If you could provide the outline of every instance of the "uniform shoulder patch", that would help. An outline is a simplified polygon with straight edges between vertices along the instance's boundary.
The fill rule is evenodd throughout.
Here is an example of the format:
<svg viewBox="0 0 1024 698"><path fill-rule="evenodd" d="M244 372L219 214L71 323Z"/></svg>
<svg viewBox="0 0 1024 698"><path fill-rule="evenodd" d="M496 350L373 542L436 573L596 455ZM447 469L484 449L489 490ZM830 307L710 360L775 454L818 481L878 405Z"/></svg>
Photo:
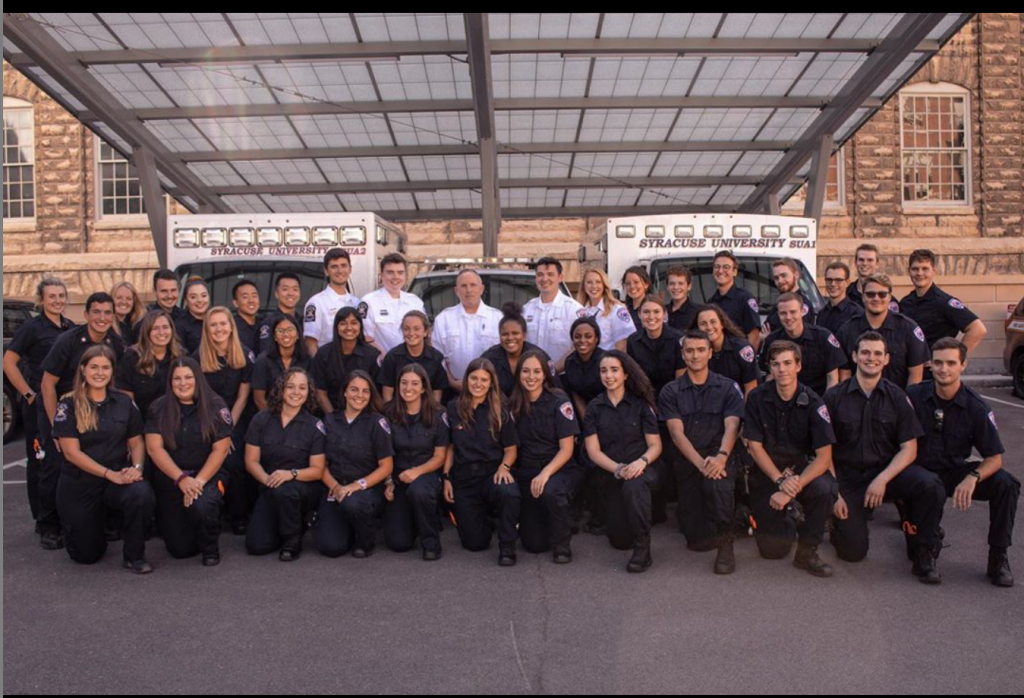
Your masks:
<svg viewBox="0 0 1024 698"><path fill-rule="evenodd" d="M835 335L829 332L828 340L830 344L837 348L841 349L841 345Z"/></svg>
<svg viewBox="0 0 1024 698"><path fill-rule="evenodd" d="M948 302L949 306L959 310L965 309L964 305L959 299L955 298L951 298Z"/></svg>
<svg viewBox="0 0 1024 698"><path fill-rule="evenodd" d="M323 422L323 421L318 419L316 423L316 427L322 434L326 435L326 428Z"/></svg>
<svg viewBox="0 0 1024 698"><path fill-rule="evenodd" d="M54 422L63 422L67 420L68 404L63 402L58 404L54 420Z"/></svg>
<svg viewBox="0 0 1024 698"><path fill-rule="evenodd" d="M993 411L989 411L988 416L988 418L995 428L998 430L998 425L996 419L996 417Z"/></svg>
<svg viewBox="0 0 1024 698"><path fill-rule="evenodd" d="M441 415L441 419L445 426L450 428L450 423L447 414L447 412L442 412Z"/></svg>
<svg viewBox="0 0 1024 698"><path fill-rule="evenodd" d="M589 314L586 308L581 308L576 311L576 314L577 318L583 318L588 316Z"/></svg>
<svg viewBox="0 0 1024 698"><path fill-rule="evenodd" d="M549 373L551 377L555 377L557 374L556 368L554 362L549 360L547 364L548 366Z"/></svg>
<svg viewBox="0 0 1024 698"><path fill-rule="evenodd" d="M747 300L748 305L754 312L758 313L760 309L757 300L752 297Z"/></svg>
<svg viewBox="0 0 1024 698"><path fill-rule="evenodd" d="M742 359L750 364L754 361L755 355L754 351L752 347L748 345L741 348L739 354Z"/></svg>
<svg viewBox="0 0 1024 698"><path fill-rule="evenodd" d="M632 317L629 312L627 308L621 306L616 312L617 317L624 322L628 321L632 321Z"/></svg>
<svg viewBox="0 0 1024 698"><path fill-rule="evenodd" d="M574 420L574 411L572 406L570 402L565 402L560 405L559 410L566 419L571 421Z"/></svg>
<svg viewBox="0 0 1024 698"><path fill-rule="evenodd" d="M251 349L248 353L248 358L250 362L255 363L256 361L256 356L255 354Z"/></svg>
<svg viewBox="0 0 1024 698"><path fill-rule="evenodd" d="M891 301L890 300L889 309L892 312L900 312L900 308L898 304L895 300Z"/></svg>
<svg viewBox="0 0 1024 698"><path fill-rule="evenodd" d="M924 333L922 329L919 326L914 328L914 334L917 339L922 342L926 341Z"/></svg>
<svg viewBox="0 0 1024 698"><path fill-rule="evenodd" d="M739 385L739 384L734 381L733 380L732 384L741 399L744 398L744 394L742 389Z"/></svg>
<svg viewBox="0 0 1024 698"><path fill-rule="evenodd" d="M805 316L809 313L810 309L808 305L805 302L802 306L802 314Z"/></svg>
<svg viewBox="0 0 1024 698"><path fill-rule="evenodd" d="M367 302L360 302L357 308L360 315L363 319L367 318L369 310Z"/></svg>
<svg viewBox="0 0 1024 698"><path fill-rule="evenodd" d="M386 418L381 417L379 420L379 424L386 433L390 435L391 433L391 428L389 423Z"/></svg>
<svg viewBox="0 0 1024 698"><path fill-rule="evenodd" d="M817 412L820 417L827 423L831 423L830 415L827 406L823 404L818 408Z"/></svg>
<svg viewBox="0 0 1024 698"><path fill-rule="evenodd" d="M224 423L228 425L232 425L232 416L230 410L224 406L219 412L221 418Z"/></svg>
<svg viewBox="0 0 1024 698"><path fill-rule="evenodd" d="M260 339L268 339L270 336L270 329L269 325L265 324L260 327ZM307 317L308 319L308 312Z"/></svg>
<svg viewBox="0 0 1024 698"><path fill-rule="evenodd" d="M304 320L307 322L316 322L316 307L315 303L311 302L306 306L304 313Z"/></svg>
<svg viewBox="0 0 1024 698"><path fill-rule="evenodd" d="M381 367L383 363L384 358L384 354L378 353L377 359L377 363L378 367Z"/></svg>

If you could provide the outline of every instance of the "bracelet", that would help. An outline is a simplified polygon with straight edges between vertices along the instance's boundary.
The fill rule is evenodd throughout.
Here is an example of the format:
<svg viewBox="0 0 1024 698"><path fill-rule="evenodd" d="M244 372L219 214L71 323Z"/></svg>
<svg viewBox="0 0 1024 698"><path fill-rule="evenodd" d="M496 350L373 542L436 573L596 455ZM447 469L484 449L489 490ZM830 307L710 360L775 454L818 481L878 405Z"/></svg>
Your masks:
<svg viewBox="0 0 1024 698"><path fill-rule="evenodd" d="M716 455L720 455L728 457L730 454L730 453L724 450L719 450L718 454Z"/></svg>
<svg viewBox="0 0 1024 698"><path fill-rule="evenodd" d="M184 471L182 471L182 472L175 481L175 486L179 486L182 480L183 480L188 477L188 474Z"/></svg>
<svg viewBox="0 0 1024 698"><path fill-rule="evenodd" d="M501 463L500 467L502 467L509 471L510 472L512 468L512 466L508 464L504 463Z"/></svg>
<svg viewBox="0 0 1024 698"><path fill-rule="evenodd" d="M110 469L105 467L102 476L104 480L108 480L107 475L110 471Z"/></svg>

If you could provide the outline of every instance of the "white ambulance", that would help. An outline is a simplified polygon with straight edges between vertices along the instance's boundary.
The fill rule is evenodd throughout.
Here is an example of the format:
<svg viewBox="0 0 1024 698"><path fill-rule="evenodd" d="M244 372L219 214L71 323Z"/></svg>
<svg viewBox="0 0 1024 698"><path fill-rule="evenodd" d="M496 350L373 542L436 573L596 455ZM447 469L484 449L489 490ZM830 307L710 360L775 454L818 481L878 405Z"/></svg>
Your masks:
<svg viewBox="0 0 1024 698"><path fill-rule="evenodd" d="M350 292L360 297L378 288L379 262L386 253L405 251L405 235L396 227L373 213L361 212L250 214L207 214L172 216L168 220L168 265L182 281L197 275L209 283L212 305L231 305L231 288L242 278L253 280L260 290L262 309L276 309L272 286L278 274L288 271L297 274L301 280L303 302L325 287L323 256L328 249L341 246L351 254L353 269L349 284Z"/></svg>
<svg viewBox="0 0 1024 698"><path fill-rule="evenodd" d="M690 297L695 303L703 303L714 294L717 288L712 275L712 262L715 254L722 249L733 251L741 266L737 283L758 298L762 320L770 313L779 294L773 282L771 264L780 258L791 257L801 266L800 289L819 311L824 305L824 300L815 282L817 226L815 219L784 216L733 214L667 214L663 215L610 218L589 234L579 253L582 274L589 268L597 267L606 271L619 297L623 299L622 278L627 268L636 265L644 266L652 278L653 290L668 299L666 271L673 266L683 265L690 269L693 279Z"/></svg>

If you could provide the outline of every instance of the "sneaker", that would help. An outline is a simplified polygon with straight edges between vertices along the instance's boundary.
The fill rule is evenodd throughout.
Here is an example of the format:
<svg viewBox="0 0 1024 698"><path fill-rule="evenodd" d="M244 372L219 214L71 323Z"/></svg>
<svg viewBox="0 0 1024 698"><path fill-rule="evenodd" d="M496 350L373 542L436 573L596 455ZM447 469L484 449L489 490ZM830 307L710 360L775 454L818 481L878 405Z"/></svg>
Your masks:
<svg viewBox="0 0 1024 698"><path fill-rule="evenodd" d="M142 558L133 561L125 560L123 562L124 567L133 573L139 575L148 574L153 572L153 568L149 562L144 558Z"/></svg>

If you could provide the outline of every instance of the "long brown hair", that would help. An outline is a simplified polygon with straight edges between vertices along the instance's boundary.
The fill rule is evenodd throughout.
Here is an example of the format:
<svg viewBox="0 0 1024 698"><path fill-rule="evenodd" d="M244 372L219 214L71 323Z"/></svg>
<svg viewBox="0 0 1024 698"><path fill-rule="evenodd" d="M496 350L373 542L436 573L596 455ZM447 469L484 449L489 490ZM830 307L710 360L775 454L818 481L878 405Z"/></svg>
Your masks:
<svg viewBox="0 0 1024 698"><path fill-rule="evenodd" d="M433 391L428 375L420 364L411 363L404 366L399 372L395 382L395 392L393 398L384 407L384 414L392 423L408 424L409 418L405 401L399 394L399 387L403 376L408 373L413 373L420 379L424 390L421 400L420 419L423 424L429 426L435 422L436 416L444 410L443 406L434 398Z"/></svg>
<svg viewBox="0 0 1024 698"><path fill-rule="evenodd" d="M515 373L515 381L511 397L511 414L518 420L531 413L532 407L529 395L521 382L521 378L525 362L530 359L536 359L541 365L544 376L542 387L542 391L551 392L556 388L550 365L544 355L539 350L531 350L520 356Z"/></svg>
<svg viewBox="0 0 1024 698"><path fill-rule="evenodd" d="M626 353L615 349L605 351L600 360L601 364L607 359L614 359L620 362L626 377L624 386L626 391L644 401L652 410L656 410L656 405L653 388L650 380L638 363Z"/></svg>
<svg viewBox="0 0 1024 698"><path fill-rule="evenodd" d="M464 388L457 401L457 411L462 424L469 425L473 423L474 409L472 405L472 398L468 389L468 380L470 375L477 370L484 370L489 374L491 382L487 397L485 399L489 404L489 412L490 432L493 439L497 440L501 431L503 418L502 409L502 395L498 377L493 363L486 358L480 357L470 362L464 375Z"/></svg>
<svg viewBox="0 0 1024 698"><path fill-rule="evenodd" d="M84 369L92 359L99 357L105 358L111 363L111 375L106 387L108 394L113 388L114 370L116 366L116 356L113 350L105 344L100 344L91 347L85 351L79 361L71 394L74 407L77 429L81 433L96 430L98 426L98 412L95 404L88 395L88 385L85 379Z"/></svg>
<svg viewBox="0 0 1024 698"><path fill-rule="evenodd" d="M173 392L173 380L175 369L184 368L192 372L195 382L193 400L196 405L202 439L206 443L213 443L217 435L217 421L225 411L230 418L230 413L222 399L213 392L201 370L199 363L190 357L179 357L172 362L169 369L166 393L155 401L150 409L156 416L156 423L165 446L169 451L177 448L175 437L181 423L181 408L179 400ZM225 420L230 424L230 419Z"/></svg>
<svg viewBox="0 0 1024 698"><path fill-rule="evenodd" d="M350 372L345 378L340 389L339 400L339 412L345 411L347 405L347 401L345 397L345 393L350 384L356 379L364 380L369 386L371 395L369 403L362 411L372 413L383 413L383 402L372 377L364 371L358 369Z"/></svg>
<svg viewBox="0 0 1024 698"><path fill-rule="evenodd" d="M165 318L169 324L171 332L171 340L167 348L167 360L174 361L185 354L176 334L174 322L170 314L160 308L146 313L141 322L139 335L136 344L132 347L139 356L137 367L138 372L149 377L155 375L159 361L156 357L150 335L156 321L161 318Z"/></svg>
<svg viewBox="0 0 1024 698"><path fill-rule="evenodd" d="M210 334L210 317L218 312L227 315L231 329L231 335L229 339L225 358L227 366L233 369L243 369L246 364L246 356L241 344L234 319L230 311L225 306L217 306L208 310L205 314L199 352L201 369L205 373L214 373L221 370L215 344Z"/></svg>
<svg viewBox="0 0 1024 698"><path fill-rule="evenodd" d="M281 374L275 382L267 397L267 409L277 414L281 414L283 407L283 395L284 387L291 376L301 374L306 377L308 389L307 399L302 408L312 413L319 409L319 405L316 395L315 387L311 375L304 369L297 366L292 366Z"/></svg>
<svg viewBox="0 0 1024 698"><path fill-rule="evenodd" d="M705 312L712 312L716 314L726 334L746 340L746 335L742 331L722 309L716 304L708 304L697 307L694 315L693 328L698 328L698 323L700 315Z"/></svg>

